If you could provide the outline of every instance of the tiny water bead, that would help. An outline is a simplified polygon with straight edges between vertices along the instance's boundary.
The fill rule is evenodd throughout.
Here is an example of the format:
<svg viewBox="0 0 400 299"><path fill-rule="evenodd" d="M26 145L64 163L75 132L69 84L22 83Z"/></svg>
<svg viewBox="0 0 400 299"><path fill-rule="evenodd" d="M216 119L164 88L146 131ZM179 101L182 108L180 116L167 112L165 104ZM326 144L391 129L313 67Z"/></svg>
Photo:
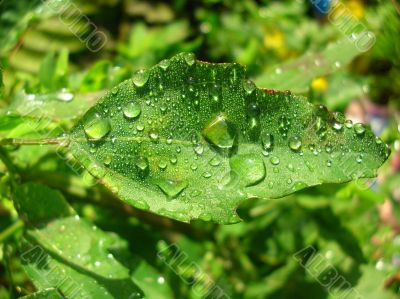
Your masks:
<svg viewBox="0 0 400 299"><path fill-rule="evenodd" d="M112 157L111 155L107 155L103 160L103 162L106 166L110 165L112 161Z"/></svg>
<svg viewBox="0 0 400 299"><path fill-rule="evenodd" d="M167 68L168 68L170 64L170 60L166 59L162 60L159 64L159 65L163 70L167 70Z"/></svg>
<svg viewBox="0 0 400 299"><path fill-rule="evenodd" d="M204 151L204 148L202 144L195 144L193 148L194 152L198 155L202 155Z"/></svg>
<svg viewBox="0 0 400 299"><path fill-rule="evenodd" d="M212 174L209 172L204 172L203 175L204 178L208 178L212 177Z"/></svg>
<svg viewBox="0 0 400 299"><path fill-rule="evenodd" d="M233 124L227 119L225 115L219 114L209 122L203 130L202 134L205 139L213 148L217 149L221 153L230 153L234 147L236 142L237 135L236 130Z"/></svg>
<svg viewBox="0 0 400 299"><path fill-rule="evenodd" d="M215 167L220 165L221 163L221 161L219 157L216 156L212 158L209 162L210 165Z"/></svg>
<svg viewBox="0 0 400 299"><path fill-rule="evenodd" d="M360 123L358 123L354 125L354 131L355 131L357 135L363 135L366 131L366 129L364 125Z"/></svg>
<svg viewBox="0 0 400 299"><path fill-rule="evenodd" d="M237 177L240 181L240 183L247 187L258 184L260 182L264 179L266 175L266 171L263 159L259 156L251 154L247 154L245 155L236 155L230 159L231 173L231 177Z"/></svg>
<svg viewBox="0 0 400 299"><path fill-rule="evenodd" d="M158 165L161 170L165 170L166 169L168 164L166 160L162 159L160 160Z"/></svg>
<svg viewBox="0 0 400 299"><path fill-rule="evenodd" d="M178 160L176 155L173 155L170 159L170 163L174 165L177 164Z"/></svg>
<svg viewBox="0 0 400 299"><path fill-rule="evenodd" d="M66 91L68 90L64 88L60 90L61 91L57 93L57 99L64 102L69 102L73 100L74 98L74 94L70 92Z"/></svg>
<svg viewBox="0 0 400 299"><path fill-rule="evenodd" d="M361 154L359 154L356 158L357 163L359 163L359 164L363 162L363 160L364 156Z"/></svg>
<svg viewBox="0 0 400 299"><path fill-rule="evenodd" d="M264 150L268 152L272 152L274 145L274 138L272 134L267 133L262 135L261 136L261 143Z"/></svg>
<svg viewBox="0 0 400 299"><path fill-rule="evenodd" d="M133 74L132 80L135 85L135 86L140 87L144 86L147 82L149 78L149 71L143 69L138 71Z"/></svg>
<svg viewBox="0 0 400 299"><path fill-rule="evenodd" d="M134 102L132 102L125 106L125 107L123 110L123 112L124 116L128 119L134 119L138 117L141 113L141 107L138 103Z"/></svg>
<svg viewBox="0 0 400 299"><path fill-rule="evenodd" d="M159 179L156 184L169 199L173 199L177 197L188 185L189 184L185 181L176 180L168 179Z"/></svg>
<svg viewBox="0 0 400 299"><path fill-rule="evenodd" d="M278 157L274 156L273 155L270 159L271 164L277 166L275 165L279 165L280 163L280 159Z"/></svg>
<svg viewBox="0 0 400 299"><path fill-rule="evenodd" d="M249 79L245 79L243 82L243 87L247 94L249 94L253 93L253 92L256 88L255 84L250 80Z"/></svg>
<svg viewBox="0 0 400 299"><path fill-rule="evenodd" d="M351 120L346 120L345 124L346 128L350 129L353 128L353 121Z"/></svg>
<svg viewBox="0 0 400 299"><path fill-rule="evenodd" d="M186 62L189 66L192 66L195 62L196 58L194 53L184 53L184 58Z"/></svg>
<svg viewBox="0 0 400 299"><path fill-rule="evenodd" d="M289 146L291 150L295 151L299 151L301 149L302 145L302 141L300 137L298 136L294 136L290 138L289 142Z"/></svg>
<svg viewBox="0 0 400 299"><path fill-rule="evenodd" d="M337 131L341 131L343 128L343 124L335 120L336 121L333 121L332 125L333 129Z"/></svg>
<svg viewBox="0 0 400 299"><path fill-rule="evenodd" d="M107 118L102 117L100 114L96 113L89 113L85 116L84 121L84 130L88 138L92 139L93 140L99 140L106 136L111 130L111 125L109 119Z"/></svg>
<svg viewBox="0 0 400 299"><path fill-rule="evenodd" d="M149 167L149 162L147 158L142 156L138 157L135 164L138 169L143 172L147 171Z"/></svg>
<svg viewBox="0 0 400 299"><path fill-rule="evenodd" d="M151 129L149 132L149 136L150 138L153 142L158 141L159 137L159 135L157 131L155 129Z"/></svg>

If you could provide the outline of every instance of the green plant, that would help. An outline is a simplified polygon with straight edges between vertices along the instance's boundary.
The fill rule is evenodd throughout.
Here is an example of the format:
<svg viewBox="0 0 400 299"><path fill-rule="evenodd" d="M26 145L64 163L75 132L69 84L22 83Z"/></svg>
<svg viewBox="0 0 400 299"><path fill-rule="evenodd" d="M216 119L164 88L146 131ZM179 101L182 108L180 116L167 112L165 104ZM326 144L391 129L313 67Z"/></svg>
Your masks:
<svg viewBox="0 0 400 299"><path fill-rule="evenodd" d="M398 100L398 19L394 5L374 1L363 7L358 0L348 0L350 8L364 9L365 18L351 20L376 34L376 44L370 51L362 52L355 45L354 36L327 18L316 19L304 1L263 2L259 1L154 1L97 0L90 3L78 0L19 1L3 0L0 4L0 274L0 298L148 298L153 299L198 298L307 298L330 299L338 298L393 299L398 292L400 264L398 187L399 127ZM104 37L97 50L89 37L97 35Z"/></svg>

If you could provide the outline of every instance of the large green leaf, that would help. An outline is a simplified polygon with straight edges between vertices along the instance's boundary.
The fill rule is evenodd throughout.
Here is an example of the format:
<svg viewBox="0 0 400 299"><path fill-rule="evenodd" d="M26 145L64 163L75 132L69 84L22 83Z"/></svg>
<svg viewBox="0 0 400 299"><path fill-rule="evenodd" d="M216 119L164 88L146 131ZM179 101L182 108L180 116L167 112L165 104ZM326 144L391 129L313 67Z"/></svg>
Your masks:
<svg viewBox="0 0 400 299"><path fill-rule="evenodd" d="M114 88L87 112L70 134L70 149L77 159L95 176L121 198L133 206L183 221L199 218L224 223L231 223L240 221L235 211L240 203L249 198L278 198L309 186L325 183L339 183L362 177L374 177L377 170L390 154L387 146L363 125L347 122L342 115L329 113L325 107L312 105L303 98L288 93L259 89L247 79L244 68L237 64L213 64L197 61L192 54L184 53L164 61L149 70L138 71L133 77Z"/></svg>
<svg viewBox="0 0 400 299"><path fill-rule="evenodd" d="M142 298L141 291L131 278L130 272L132 268L126 266L126 259L129 255L126 242L115 235L104 232L78 216L69 206L61 194L43 185L29 183L17 187L15 195L15 203L19 213L27 224L28 229L25 233L21 257L24 269L39 290L50 288L55 288L68 298L126 298Z"/></svg>

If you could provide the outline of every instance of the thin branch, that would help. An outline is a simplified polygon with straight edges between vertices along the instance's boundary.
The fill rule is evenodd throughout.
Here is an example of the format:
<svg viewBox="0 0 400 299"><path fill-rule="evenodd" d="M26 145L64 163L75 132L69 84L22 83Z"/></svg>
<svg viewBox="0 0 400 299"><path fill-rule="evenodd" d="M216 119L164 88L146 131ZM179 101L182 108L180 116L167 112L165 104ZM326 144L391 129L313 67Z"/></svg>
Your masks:
<svg viewBox="0 0 400 299"><path fill-rule="evenodd" d="M0 244L3 243L17 232L21 230L24 226L24 224L22 220L18 220L10 226L1 232L0 233Z"/></svg>
<svg viewBox="0 0 400 299"><path fill-rule="evenodd" d="M25 139L10 138L6 139L0 139L0 145L47 145L62 144L68 139L64 138L59 138L39 139Z"/></svg>

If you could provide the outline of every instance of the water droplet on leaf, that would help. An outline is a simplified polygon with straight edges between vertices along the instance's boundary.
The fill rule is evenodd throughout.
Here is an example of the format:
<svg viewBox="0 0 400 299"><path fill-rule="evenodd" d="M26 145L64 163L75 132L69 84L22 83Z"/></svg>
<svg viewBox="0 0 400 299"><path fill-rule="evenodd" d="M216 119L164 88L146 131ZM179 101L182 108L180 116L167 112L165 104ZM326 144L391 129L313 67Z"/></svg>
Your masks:
<svg viewBox="0 0 400 299"><path fill-rule="evenodd" d="M144 86L147 82L149 78L149 72L148 70L144 70L142 69L133 74L132 80L135 85L135 86L140 87Z"/></svg>
<svg viewBox="0 0 400 299"><path fill-rule="evenodd" d="M289 145L290 149L294 151L298 151L300 150L302 146L302 142L300 137L298 136L295 136L291 137L289 141Z"/></svg>
<svg viewBox="0 0 400 299"><path fill-rule="evenodd" d="M131 102L124 108L123 113L126 118L131 119L137 118L141 113L141 108L139 104L135 102Z"/></svg>
<svg viewBox="0 0 400 299"><path fill-rule="evenodd" d="M84 130L87 136L91 139L95 140L99 140L106 136L111 130L111 126L110 121L106 118L101 117L99 114L91 112L90 112L84 116Z"/></svg>
<svg viewBox="0 0 400 299"><path fill-rule="evenodd" d="M222 153L226 154L230 154L234 148L236 144L237 135L236 130L233 124L222 114L218 115L209 122L203 130L202 134L206 141L215 149Z"/></svg>
<svg viewBox="0 0 400 299"><path fill-rule="evenodd" d="M196 58L194 53L184 53L183 56L184 54L184 58L186 62L189 66L192 66L195 62L195 60Z"/></svg>
<svg viewBox="0 0 400 299"><path fill-rule="evenodd" d="M272 165L279 165L280 163L280 159L278 157L274 156L270 158L270 161Z"/></svg>
<svg viewBox="0 0 400 299"><path fill-rule="evenodd" d="M366 129L364 125L360 123L358 123L354 125L354 131L355 131L357 135L363 135L365 133Z"/></svg>
<svg viewBox="0 0 400 299"><path fill-rule="evenodd" d="M266 175L266 171L264 163L262 158L256 155L250 154L244 155L236 155L230 159L231 173L231 177L237 177L244 186L252 186L257 184L263 180Z"/></svg>

